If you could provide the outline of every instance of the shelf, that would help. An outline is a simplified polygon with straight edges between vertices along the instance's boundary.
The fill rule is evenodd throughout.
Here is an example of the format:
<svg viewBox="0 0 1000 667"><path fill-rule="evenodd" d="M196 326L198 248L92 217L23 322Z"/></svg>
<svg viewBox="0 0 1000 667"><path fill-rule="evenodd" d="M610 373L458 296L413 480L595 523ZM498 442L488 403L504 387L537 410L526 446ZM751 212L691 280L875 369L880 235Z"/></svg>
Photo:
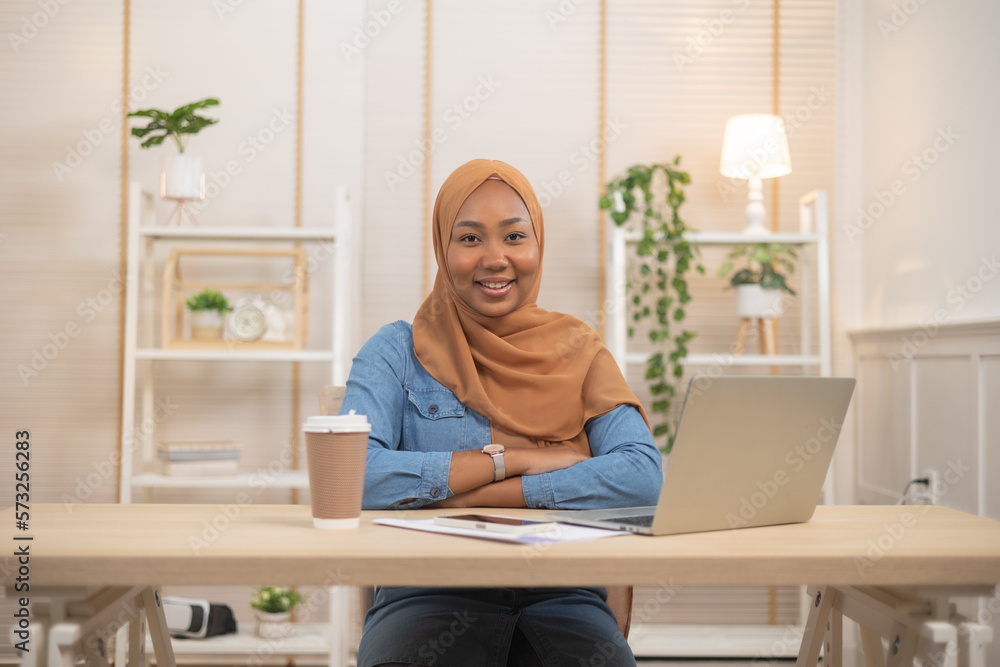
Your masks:
<svg viewBox="0 0 1000 667"><path fill-rule="evenodd" d="M208 476L174 477L151 473L138 474L131 478L132 486L138 488L260 488L263 483L269 489L305 489L309 487L307 470L293 470L273 474L264 470L256 472L244 473L234 476Z"/></svg>
<svg viewBox="0 0 1000 667"><path fill-rule="evenodd" d="M778 232L767 234L745 234L741 232L713 232L693 231L684 233L685 240L703 245L734 245L754 243L783 243L789 245L807 245L817 243L819 238L818 234L806 234L794 232ZM636 242L642 237L641 232L629 229L624 234L626 242Z"/></svg>
<svg viewBox="0 0 1000 667"><path fill-rule="evenodd" d="M233 634L221 635L204 639L171 639L173 650L176 655L249 655L267 657L274 655L329 655L330 649L329 628L328 624L304 623L293 623L291 636L280 639L263 639L255 635L252 626L246 630L242 629ZM147 634L147 654L152 654L152 645L151 640Z"/></svg>
<svg viewBox="0 0 1000 667"><path fill-rule="evenodd" d="M331 227L249 227L242 226L226 227L163 226L146 225L139 228L139 235L145 238L187 240L213 240L234 241L238 240L283 241L335 241L337 232Z"/></svg>
<svg viewBox="0 0 1000 667"><path fill-rule="evenodd" d="M333 352L324 350L230 350L180 349L140 348L135 351L135 358L141 360L168 361L264 361L287 362L331 362L334 358Z"/></svg>
<svg viewBox="0 0 1000 667"><path fill-rule="evenodd" d="M665 656L691 658L742 658L771 655L778 659L794 659L804 628L800 625L730 625L708 626L643 624L632 622L628 643L637 657L660 657ZM775 647L779 647L783 651L775 655Z"/></svg>
<svg viewBox="0 0 1000 667"><path fill-rule="evenodd" d="M820 366L822 361L820 355L774 355L746 354L740 355L716 353L717 354L690 354L681 361L682 366L713 366L720 367L741 366ZM640 353L628 353L625 358L628 365L640 365L645 364L648 355Z"/></svg>

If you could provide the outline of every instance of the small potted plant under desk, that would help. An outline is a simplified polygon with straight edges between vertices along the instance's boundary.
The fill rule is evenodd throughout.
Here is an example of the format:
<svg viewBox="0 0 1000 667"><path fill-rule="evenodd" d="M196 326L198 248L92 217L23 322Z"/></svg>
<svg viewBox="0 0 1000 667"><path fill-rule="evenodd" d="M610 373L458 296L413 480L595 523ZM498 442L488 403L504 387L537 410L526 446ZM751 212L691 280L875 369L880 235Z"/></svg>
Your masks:
<svg viewBox="0 0 1000 667"><path fill-rule="evenodd" d="M232 309L226 297L216 290L207 289L187 299L186 306L191 312L191 336L193 340L222 340L225 314Z"/></svg>
<svg viewBox="0 0 1000 667"><path fill-rule="evenodd" d="M268 587L256 587L251 600L251 607L257 611L256 634L262 638L273 639L287 637L291 630L291 611L297 605L305 601L305 597L293 589L286 587L266 586Z"/></svg>

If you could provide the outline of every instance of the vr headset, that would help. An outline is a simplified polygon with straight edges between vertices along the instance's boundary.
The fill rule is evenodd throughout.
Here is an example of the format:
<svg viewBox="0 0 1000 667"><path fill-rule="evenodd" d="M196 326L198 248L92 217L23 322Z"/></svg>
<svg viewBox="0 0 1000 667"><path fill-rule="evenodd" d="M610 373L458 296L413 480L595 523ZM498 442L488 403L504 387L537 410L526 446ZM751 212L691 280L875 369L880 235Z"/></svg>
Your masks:
<svg viewBox="0 0 1000 667"><path fill-rule="evenodd" d="M210 603L206 600L175 597L163 597L162 605L166 623L171 636L177 638L189 638L198 639L237 632L237 624L232 610L228 605Z"/></svg>

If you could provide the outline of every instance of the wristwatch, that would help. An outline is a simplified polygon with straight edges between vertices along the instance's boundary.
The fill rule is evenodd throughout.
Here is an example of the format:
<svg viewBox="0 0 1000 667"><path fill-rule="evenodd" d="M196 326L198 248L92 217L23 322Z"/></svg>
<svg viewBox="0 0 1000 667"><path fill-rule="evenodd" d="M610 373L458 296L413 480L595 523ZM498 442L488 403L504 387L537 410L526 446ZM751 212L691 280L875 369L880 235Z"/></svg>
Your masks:
<svg viewBox="0 0 1000 667"><path fill-rule="evenodd" d="M505 447L501 444L489 444L483 447L482 452L492 457L494 466L494 482L498 482L505 479L505 466L504 457Z"/></svg>

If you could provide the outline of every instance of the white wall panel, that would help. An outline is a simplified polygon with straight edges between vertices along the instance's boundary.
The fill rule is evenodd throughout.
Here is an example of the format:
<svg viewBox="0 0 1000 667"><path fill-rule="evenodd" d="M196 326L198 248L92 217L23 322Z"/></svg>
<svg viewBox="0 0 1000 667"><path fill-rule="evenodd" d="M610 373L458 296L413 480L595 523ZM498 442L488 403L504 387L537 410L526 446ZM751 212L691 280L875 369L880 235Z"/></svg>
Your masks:
<svg viewBox="0 0 1000 667"><path fill-rule="evenodd" d="M918 358L913 363L915 456L914 476L922 475L925 470L934 469L941 478L943 494L941 504L974 514L980 511L977 495L976 475L973 466L977 459L978 412L975 369L972 358L965 356Z"/></svg>
<svg viewBox="0 0 1000 667"><path fill-rule="evenodd" d="M856 388L852 406L858 422L858 438L862 441L879 445L861 449L858 454L858 484L868 502L893 502L910 478L910 422L909 363L894 369L886 358L861 358L858 363Z"/></svg>
<svg viewBox="0 0 1000 667"><path fill-rule="evenodd" d="M981 389L978 402L981 429L980 450L982 461L982 467L987 473L979 478L983 480L981 488L983 515L1000 521L1000 484L989 472L1000 471L1000 412L997 408L1000 404L1000 355L989 355L981 357L980 374Z"/></svg>
<svg viewBox="0 0 1000 667"><path fill-rule="evenodd" d="M1000 322L983 322L926 327L862 331L851 334L855 345L858 386L856 391L858 488L860 501L874 503L897 502L906 482L933 468L940 477L940 504L987 517L997 510L993 481L1000 473L1000 432L995 412L1000 384Z"/></svg>

